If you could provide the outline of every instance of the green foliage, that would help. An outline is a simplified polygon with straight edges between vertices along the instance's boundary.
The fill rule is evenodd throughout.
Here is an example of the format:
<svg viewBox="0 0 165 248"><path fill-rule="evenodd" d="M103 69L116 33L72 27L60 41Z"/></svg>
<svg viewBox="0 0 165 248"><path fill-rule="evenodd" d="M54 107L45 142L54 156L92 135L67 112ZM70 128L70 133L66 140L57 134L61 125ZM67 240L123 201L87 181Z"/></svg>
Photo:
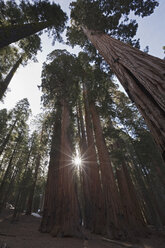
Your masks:
<svg viewBox="0 0 165 248"><path fill-rule="evenodd" d="M41 0L34 1L22 0L18 5L16 1L11 0L5 1L1 0L0 3L0 27L10 26L15 25L20 25L30 23L48 22L50 24L48 28L47 29L52 36L55 42L56 39L60 41L61 41L61 38L60 33L64 31L65 25L66 20L67 22L67 17L65 13L61 10L61 7L53 2L51 4L48 0L40 1Z"/></svg>
<svg viewBox="0 0 165 248"><path fill-rule="evenodd" d="M28 126L26 123L30 113L29 104L26 98L17 103L15 107L8 113L5 109L1 110L1 114L0 124L2 128L1 139L1 144L3 143L5 136L8 137L6 148L3 152L0 158L0 210L4 207L6 202L9 202L15 206L16 206L16 213L23 211L26 206L27 197L29 196L33 187L34 183L38 186L35 195L38 199L43 192L43 188L45 185L45 180L47 169L45 166L46 162L47 164L49 147L48 145L49 135L48 129L52 127L51 126L45 115L40 119L40 126L31 134L29 133ZM39 202L35 203L37 210L39 207ZM39 179L39 182L37 182L37 175Z"/></svg>
<svg viewBox="0 0 165 248"><path fill-rule="evenodd" d="M1 60L0 68L0 80L2 80L3 74L7 74L7 73L16 61L17 61L18 57L18 49L16 47L12 46L7 46L2 49L0 49L0 62Z"/></svg>
<svg viewBox="0 0 165 248"><path fill-rule="evenodd" d="M86 47L87 42L84 35L81 31L82 26L86 27L90 30L100 32L104 32L115 37L116 38L128 43L139 48L139 40L135 40L131 39L136 35L138 25L135 19L130 19L130 14L135 16L137 15L143 17L147 16L153 13L154 9L158 6L158 2L155 0L146 0L148 1L140 0L130 0L126 1L120 0L112 1L104 0L95 0L97 1L89 0L78 0L74 1L70 4L71 8L71 12L72 24L68 31L67 35L69 41L72 46L76 44Z"/></svg>
<svg viewBox="0 0 165 248"><path fill-rule="evenodd" d="M33 35L23 39L18 42L18 45L20 49L19 49L24 56L24 61L31 60L36 61L34 62L38 61L36 59L37 52L40 50L41 52L41 40L39 36L35 34Z"/></svg>
<svg viewBox="0 0 165 248"><path fill-rule="evenodd" d="M42 90L44 94L42 97L44 104L46 104L50 101L55 102L53 101L59 102L63 99L67 99L69 105L70 104L75 104L75 101L77 97L77 93L79 90L78 81L79 83L79 78L78 73L79 69L79 65L77 62L75 55L73 55L69 54L66 50L55 50L50 54L48 55L47 60L50 63L44 63L43 67L42 76L42 85L41 83Z"/></svg>
<svg viewBox="0 0 165 248"><path fill-rule="evenodd" d="M2 140L7 130L7 126L8 116L9 118L7 111L7 109L1 109L0 112L0 131L1 129L0 136L0 140Z"/></svg>
<svg viewBox="0 0 165 248"><path fill-rule="evenodd" d="M155 7L158 6L158 2L154 0L143 1L135 0L131 0L125 1L121 0L113 1L108 1L99 0L95 1L91 0L79 0L71 3L71 18L80 25L84 25L89 29L99 31L112 32L112 34L118 34L119 31L119 37L122 33L126 37L132 37L136 34L137 24L135 20L129 20L129 15L132 11L136 17L136 15L143 17L147 16L153 13ZM130 30L127 31L128 27ZM128 31L128 36L127 34Z"/></svg>

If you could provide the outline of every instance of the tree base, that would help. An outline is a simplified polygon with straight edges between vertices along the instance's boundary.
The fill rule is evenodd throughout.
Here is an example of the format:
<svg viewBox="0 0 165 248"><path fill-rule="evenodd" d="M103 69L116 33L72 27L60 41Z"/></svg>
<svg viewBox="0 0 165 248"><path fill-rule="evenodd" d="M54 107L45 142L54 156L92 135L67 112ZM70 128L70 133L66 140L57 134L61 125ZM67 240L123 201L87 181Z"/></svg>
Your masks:
<svg viewBox="0 0 165 248"><path fill-rule="evenodd" d="M79 229L81 228L76 227L70 228L68 227L54 226L51 232L49 233L54 237L70 237L83 238L83 234L81 230Z"/></svg>

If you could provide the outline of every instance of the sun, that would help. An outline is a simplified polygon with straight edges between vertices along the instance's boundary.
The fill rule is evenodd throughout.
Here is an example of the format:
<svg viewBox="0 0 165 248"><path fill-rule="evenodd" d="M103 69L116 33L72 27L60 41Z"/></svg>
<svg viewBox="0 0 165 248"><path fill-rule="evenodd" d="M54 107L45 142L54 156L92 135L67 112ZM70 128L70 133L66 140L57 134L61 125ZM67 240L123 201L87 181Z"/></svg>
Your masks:
<svg viewBox="0 0 165 248"><path fill-rule="evenodd" d="M78 168L79 169L81 167L82 163L81 157L77 155L73 158L73 162L74 166Z"/></svg>

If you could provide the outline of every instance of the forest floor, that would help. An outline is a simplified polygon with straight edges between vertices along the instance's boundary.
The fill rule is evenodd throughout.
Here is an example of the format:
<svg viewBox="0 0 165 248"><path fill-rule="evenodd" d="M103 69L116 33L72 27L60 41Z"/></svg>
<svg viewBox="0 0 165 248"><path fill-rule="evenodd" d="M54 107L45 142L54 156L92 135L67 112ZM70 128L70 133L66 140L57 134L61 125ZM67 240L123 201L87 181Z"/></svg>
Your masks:
<svg viewBox="0 0 165 248"><path fill-rule="evenodd" d="M40 219L33 216L29 216L23 215L20 217L19 221L12 223L11 222L12 211L10 210L4 212L4 213L0 215L0 248L108 248L106 247L113 248L121 248L125 247L134 248L165 248L165 234L161 233L154 233L150 234L147 238L139 239L137 244L133 244L125 242L117 243L110 242L102 239L102 237L95 235L91 235L89 239L85 240L73 238L54 238L47 234L39 233L38 228L40 223Z"/></svg>

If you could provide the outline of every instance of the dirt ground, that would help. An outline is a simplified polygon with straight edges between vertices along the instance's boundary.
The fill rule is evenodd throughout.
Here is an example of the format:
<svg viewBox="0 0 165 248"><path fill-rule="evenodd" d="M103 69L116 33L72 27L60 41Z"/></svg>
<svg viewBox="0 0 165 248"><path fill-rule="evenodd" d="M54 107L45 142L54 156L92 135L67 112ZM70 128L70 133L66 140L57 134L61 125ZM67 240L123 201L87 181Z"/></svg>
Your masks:
<svg viewBox="0 0 165 248"><path fill-rule="evenodd" d="M21 216L18 222L11 223L11 218L12 210L6 212L0 216L0 248L59 248L107 248L105 247L114 248L120 248L124 247L137 248L165 248L165 235L162 233L155 233L144 239L140 239L138 243L136 244L125 243L123 242L119 244L103 240L102 241L102 237L95 235L91 235L89 241L80 239L72 238L54 238L47 234L43 234L38 231L38 228L40 223L40 219L33 216L24 216L26 215Z"/></svg>

